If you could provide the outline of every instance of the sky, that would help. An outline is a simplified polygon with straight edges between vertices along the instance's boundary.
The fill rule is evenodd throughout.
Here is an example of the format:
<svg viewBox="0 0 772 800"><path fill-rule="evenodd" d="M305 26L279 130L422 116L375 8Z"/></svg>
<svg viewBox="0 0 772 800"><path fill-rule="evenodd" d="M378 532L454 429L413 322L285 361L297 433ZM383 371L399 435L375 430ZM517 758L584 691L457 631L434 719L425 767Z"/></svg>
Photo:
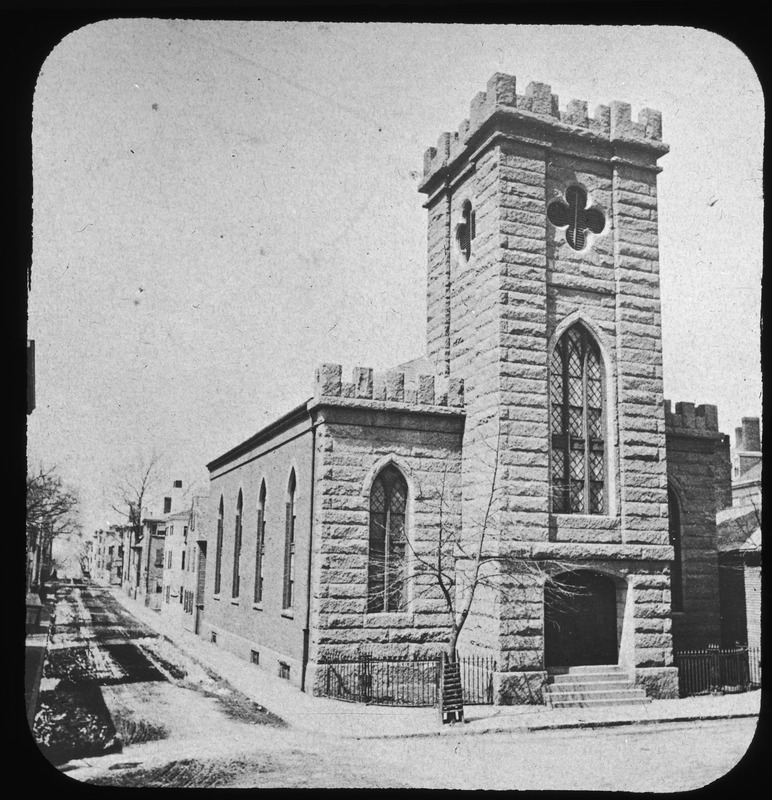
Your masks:
<svg viewBox="0 0 772 800"><path fill-rule="evenodd" d="M164 458L157 495L162 496L176 479L205 491L208 462L311 396L314 369L322 361L387 369L425 351L426 212L419 192L424 150L468 116L470 101L495 71L516 75L520 94L530 81L548 82L564 107L573 98L587 100L590 108L617 100L663 112L663 138L671 147L658 180L665 397L718 406L720 429L731 434L743 416L761 415L760 325L763 207L762 190L763 94L752 65L734 44L709 31L678 27L279 23L119 19L95 23L71 33L50 53L38 77L33 104L33 235L27 335L36 341L36 409L28 418L28 458L52 465L80 492L85 531L122 521L113 510L116 477L155 450Z"/></svg>

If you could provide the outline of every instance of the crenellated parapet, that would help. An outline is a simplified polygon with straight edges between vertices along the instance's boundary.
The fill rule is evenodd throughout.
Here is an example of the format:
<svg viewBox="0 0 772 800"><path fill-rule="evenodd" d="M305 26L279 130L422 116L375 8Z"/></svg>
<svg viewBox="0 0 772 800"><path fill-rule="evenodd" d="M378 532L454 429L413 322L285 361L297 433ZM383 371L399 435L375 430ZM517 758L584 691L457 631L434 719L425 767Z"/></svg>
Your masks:
<svg viewBox="0 0 772 800"><path fill-rule="evenodd" d="M707 404L697 406L693 403L685 402L676 402L674 412L670 400L664 400L666 431L673 433L708 433L715 434L719 433L717 406Z"/></svg>
<svg viewBox="0 0 772 800"><path fill-rule="evenodd" d="M552 93L550 85L538 82L528 83L523 94L517 94L515 76L496 72L488 81L486 91L478 93L471 101L469 119L464 119L456 131L442 133L436 147L427 148L424 157L424 181L456 159L465 149L469 141L491 117L498 113L514 119L528 120L551 126L564 133L571 132L612 142L623 142L644 144L662 153L669 149L662 141L662 117L659 111L646 108L642 109L634 122L630 103L613 101L608 105L598 105L591 117L588 113L587 101L572 99L561 112L558 96Z"/></svg>
<svg viewBox="0 0 772 800"><path fill-rule="evenodd" d="M407 407L419 407L425 410L440 409L462 410L464 405L464 380L419 373L414 380L407 380L404 372L397 370L375 373L372 368L358 366L354 368L351 381L342 381L343 370L341 364L321 364L315 372L314 401L319 402L328 399L384 403L390 406L397 404Z"/></svg>

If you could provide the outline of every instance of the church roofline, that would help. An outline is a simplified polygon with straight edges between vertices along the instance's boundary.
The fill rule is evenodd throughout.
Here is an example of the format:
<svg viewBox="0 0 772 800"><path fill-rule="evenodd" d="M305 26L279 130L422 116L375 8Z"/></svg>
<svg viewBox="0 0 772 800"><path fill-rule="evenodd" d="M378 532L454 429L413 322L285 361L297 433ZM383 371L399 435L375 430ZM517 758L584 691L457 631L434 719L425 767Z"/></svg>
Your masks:
<svg viewBox="0 0 772 800"><path fill-rule="evenodd" d="M464 381L460 378L449 378L427 374L406 375L405 371L398 369L375 373L371 368L358 366L354 368L351 382L342 381L342 366L338 364L321 364L316 371L313 403L317 404L329 398L350 402L344 404L378 403L379 409L384 404L393 405L397 408L412 407L426 411L459 410L464 408Z"/></svg>
<svg viewBox="0 0 772 800"><path fill-rule="evenodd" d="M208 463L207 468L210 473L224 466L232 461L301 421L308 418L308 405L310 401L305 401L257 432L253 436L237 445Z"/></svg>
<svg viewBox="0 0 772 800"><path fill-rule="evenodd" d="M618 101L596 107L593 118L587 114L587 101L571 100L563 111L559 111L559 97L553 94L548 84L533 82L528 84L523 95L516 94L516 77L497 72L489 79L486 91L478 93L472 100L469 118L463 120L455 133L444 132L440 135L437 146L428 148L424 156L424 175L419 191L430 195L438 179L444 177L453 163L481 143L492 127L517 123L540 132L581 138L587 141L607 145L624 145L647 149L657 158L669 152L669 146L662 142L662 119L660 111L644 108L639 112L637 121L633 121L630 104Z"/></svg>

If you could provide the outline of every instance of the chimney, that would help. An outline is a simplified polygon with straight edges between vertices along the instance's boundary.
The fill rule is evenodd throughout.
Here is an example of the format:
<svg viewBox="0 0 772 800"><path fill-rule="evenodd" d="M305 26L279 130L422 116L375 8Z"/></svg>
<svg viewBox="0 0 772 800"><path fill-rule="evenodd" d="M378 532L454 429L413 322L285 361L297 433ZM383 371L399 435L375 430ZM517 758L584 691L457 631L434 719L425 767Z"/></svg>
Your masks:
<svg viewBox="0 0 772 800"><path fill-rule="evenodd" d="M735 429L735 454L733 458L734 472L734 477L738 479L761 462L760 421L759 417L742 417L742 426Z"/></svg>
<svg viewBox="0 0 772 800"><path fill-rule="evenodd" d="M742 417L742 450L750 452L761 452L760 437L760 421L758 417Z"/></svg>
<svg viewBox="0 0 772 800"><path fill-rule="evenodd" d="M735 449L738 451L744 450L743 437L743 427L735 427Z"/></svg>

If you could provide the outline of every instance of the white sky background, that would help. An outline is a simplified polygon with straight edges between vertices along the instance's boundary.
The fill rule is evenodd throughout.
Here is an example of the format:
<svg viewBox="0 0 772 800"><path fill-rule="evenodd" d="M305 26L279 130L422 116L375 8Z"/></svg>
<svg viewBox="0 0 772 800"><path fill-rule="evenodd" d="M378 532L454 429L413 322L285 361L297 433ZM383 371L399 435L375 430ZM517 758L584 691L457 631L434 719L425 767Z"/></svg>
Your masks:
<svg viewBox="0 0 772 800"><path fill-rule="evenodd" d="M122 19L78 29L52 51L38 79L33 112L34 239L28 334L37 346L37 407L28 421L29 458L56 465L82 493L86 531L120 519L110 509L112 472L141 448L164 452L168 466L160 494L177 478L205 485L206 463L312 395L313 369L323 361L343 363L345 378L355 364L385 369L425 352L426 214L418 190L424 150L468 116L470 101L495 70L516 75L520 94L531 80L550 83L563 108L572 97L589 101L589 109L617 100L662 111L664 136L672 151L660 161L659 198L665 395L671 399L718 404L720 428L730 434L743 416L761 415L759 329L763 210L762 198L763 96L753 68L736 46L712 33L685 28L196 22Z"/></svg>

